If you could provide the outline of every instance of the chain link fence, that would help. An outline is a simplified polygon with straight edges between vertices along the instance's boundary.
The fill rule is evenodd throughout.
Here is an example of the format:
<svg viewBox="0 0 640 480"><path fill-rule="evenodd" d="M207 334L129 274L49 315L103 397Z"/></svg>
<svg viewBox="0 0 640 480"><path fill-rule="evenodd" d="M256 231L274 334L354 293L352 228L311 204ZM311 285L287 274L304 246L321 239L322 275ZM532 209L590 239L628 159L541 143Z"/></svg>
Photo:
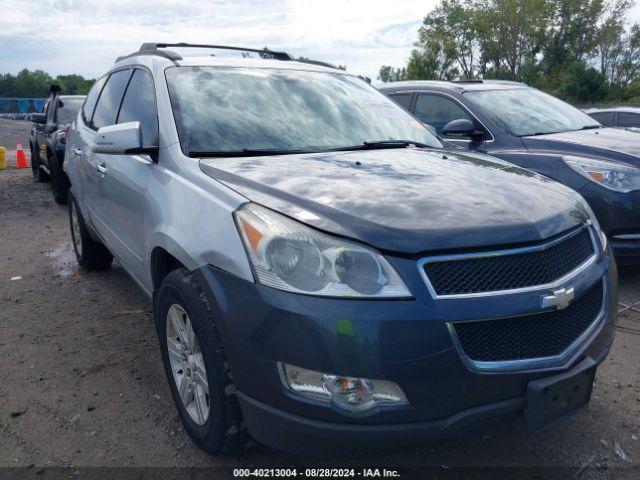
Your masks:
<svg viewBox="0 0 640 480"><path fill-rule="evenodd" d="M38 113L43 111L47 98L14 98L0 97L0 118L8 118L18 120L29 120L32 113Z"/></svg>

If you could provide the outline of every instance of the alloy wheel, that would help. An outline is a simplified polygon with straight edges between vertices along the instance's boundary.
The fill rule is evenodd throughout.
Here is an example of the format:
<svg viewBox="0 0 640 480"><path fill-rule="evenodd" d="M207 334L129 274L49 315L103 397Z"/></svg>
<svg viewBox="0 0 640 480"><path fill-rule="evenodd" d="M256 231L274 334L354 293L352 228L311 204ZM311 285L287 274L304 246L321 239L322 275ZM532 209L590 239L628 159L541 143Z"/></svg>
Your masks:
<svg viewBox="0 0 640 480"><path fill-rule="evenodd" d="M185 310L179 304L174 304L168 309L166 324L167 350L174 381L181 401L193 421L199 425L204 425L209 417L210 401L207 372L202 351L191 321Z"/></svg>

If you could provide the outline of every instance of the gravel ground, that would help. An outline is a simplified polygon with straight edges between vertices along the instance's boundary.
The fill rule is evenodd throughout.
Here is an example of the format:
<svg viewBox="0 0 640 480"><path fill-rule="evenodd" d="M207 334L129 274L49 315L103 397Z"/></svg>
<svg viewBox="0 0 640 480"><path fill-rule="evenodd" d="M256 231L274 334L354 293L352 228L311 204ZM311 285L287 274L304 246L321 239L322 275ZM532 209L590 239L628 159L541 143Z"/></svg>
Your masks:
<svg viewBox="0 0 640 480"><path fill-rule="evenodd" d="M434 467L431 477L459 471L453 467L497 468L493 470L471 470L463 472L489 472L487 479L507 474L497 467L526 467L516 478L549 478L560 471L563 478L639 478L640 444L640 334L619 330L612 353L599 370L590 406L559 428L537 434L528 433L519 419L456 439L439 441L414 448L357 455L300 457L276 452L257 444L240 457L208 457L194 446L181 428L162 368L149 302L119 266L102 273L78 272L72 252L66 209L54 203L47 184L33 184L30 170L0 170L0 405L0 477L15 478L26 471L44 474L36 478L50 478L47 473L58 472L71 477L92 471L87 467L180 467L176 470L159 470L165 479L169 472L193 472L186 467L222 467L229 476L231 467L262 467L318 465L333 466ZM640 273L628 270L621 273L621 302L627 306L640 301ZM621 313L620 324L640 330L640 304ZM114 479L129 470L117 470Z"/></svg>

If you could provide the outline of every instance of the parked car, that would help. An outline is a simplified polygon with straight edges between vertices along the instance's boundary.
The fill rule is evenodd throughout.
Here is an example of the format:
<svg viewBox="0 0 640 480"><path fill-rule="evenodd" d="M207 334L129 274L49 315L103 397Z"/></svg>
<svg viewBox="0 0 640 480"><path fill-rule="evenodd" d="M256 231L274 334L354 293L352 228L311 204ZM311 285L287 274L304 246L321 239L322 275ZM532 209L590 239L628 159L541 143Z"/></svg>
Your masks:
<svg viewBox="0 0 640 480"><path fill-rule="evenodd" d="M350 449L411 444L504 417L524 415L532 429L542 428L569 416L588 402L596 369L608 353L613 339L617 300L617 276L609 245L587 203L575 191L544 177L483 154L445 147L428 129L367 83L341 70L293 60L287 53L247 50L263 58L215 58L203 45L203 56L183 57L176 51L188 44L144 44L140 51L120 59L92 88L70 132L65 167L71 181L69 209L72 239L79 265L87 269L108 269L114 255L151 299L164 367L181 421L194 442L209 453L242 449L248 431L256 440L282 450Z"/></svg>
<svg viewBox="0 0 640 480"><path fill-rule="evenodd" d="M474 81L455 82L420 81L412 82L399 82L383 85L380 89L426 124L432 125L448 143L495 156L558 181L578 191L590 204L606 234L611 240L618 264L640 264L640 142L634 133L605 127L581 111L556 98L520 83L504 81Z"/></svg>
<svg viewBox="0 0 640 480"><path fill-rule="evenodd" d="M584 112L605 126L615 127L637 132L640 132L640 108L636 107L624 107L593 108L585 109Z"/></svg>
<svg viewBox="0 0 640 480"><path fill-rule="evenodd" d="M67 194L69 187L69 181L63 169L65 154L67 128L74 120L85 98L81 95L60 95L60 86L52 85L50 89L51 95L46 103L42 113L35 113L30 116L33 124L29 137L32 169L35 181L42 182L51 181L51 187L55 201L60 204L65 204L67 200Z"/></svg>

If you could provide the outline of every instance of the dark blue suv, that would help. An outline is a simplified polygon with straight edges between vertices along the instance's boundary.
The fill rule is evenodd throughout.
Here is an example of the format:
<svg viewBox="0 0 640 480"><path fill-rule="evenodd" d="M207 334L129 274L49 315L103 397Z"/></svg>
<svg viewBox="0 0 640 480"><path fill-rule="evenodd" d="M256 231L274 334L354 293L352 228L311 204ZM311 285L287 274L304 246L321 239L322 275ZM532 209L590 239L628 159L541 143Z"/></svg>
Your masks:
<svg viewBox="0 0 640 480"><path fill-rule="evenodd" d="M505 81L474 80L455 82L425 81L399 82L384 85L379 89L436 131L442 138L455 145L490 154L558 181L576 190L587 200L612 244L618 264L640 263L640 139L636 133L605 127L581 111L556 98L520 83Z"/></svg>

